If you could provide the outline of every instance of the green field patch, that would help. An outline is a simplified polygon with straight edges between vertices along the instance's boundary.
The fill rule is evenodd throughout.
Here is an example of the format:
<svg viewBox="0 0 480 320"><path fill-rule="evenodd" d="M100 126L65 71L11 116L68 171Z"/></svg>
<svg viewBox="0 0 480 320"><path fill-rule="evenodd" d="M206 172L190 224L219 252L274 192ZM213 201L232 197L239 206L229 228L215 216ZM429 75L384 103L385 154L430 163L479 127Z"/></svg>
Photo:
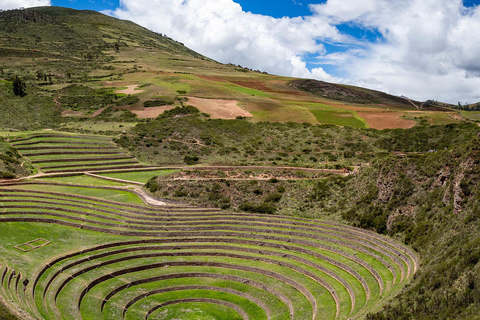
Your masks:
<svg viewBox="0 0 480 320"><path fill-rule="evenodd" d="M33 162L49 160L62 160L62 159L66 160L65 163L68 163L70 159L82 159L86 158L91 159L98 159L99 162L103 158L115 158L130 159L132 158L125 154L123 155L119 155L113 154L109 155L101 154L71 154L67 155L63 154L54 154L52 155L32 155L27 157ZM56 163L62 163L61 161ZM106 161L111 161L109 160L103 160Z"/></svg>
<svg viewBox="0 0 480 320"><path fill-rule="evenodd" d="M57 169L61 169L61 167L65 167L78 166L85 165L86 167L92 165L104 165L106 162L106 160L93 160L89 161L80 161L58 162L44 162L36 164L41 168L54 166L52 167L60 167ZM113 165L111 166L124 162L132 162L132 164L137 163L139 163L133 158L129 158L131 159L126 159L108 160L108 164Z"/></svg>
<svg viewBox="0 0 480 320"><path fill-rule="evenodd" d="M93 197L100 199L120 202L133 204L137 204L144 205L144 202L135 194L126 191L116 190L112 190L97 188L88 188L64 186L46 185L41 185L41 190L45 191L63 193L68 193L73 195L77 195ZM16 187L18 189L29 190L33 191L38 190L39 186L34 184L30 185L24 185Z"/></svg>
<svg viewBox="0 0 480 320"><path fill-rule="evenodd" d="M227 88L252 96L264 97L268 97L270 98L274 96L272 95L259 90L245 87L241 86L231 83L221 83L221 85Z"/></svg>
<svg viewBox="0 0 480 320"><path fill-rule="evenodd" d="M2 232L0 232L0 252L2 259L7 260L27 274L28 278L32 278L34 273L43 267L52 257L60 255L73 250L78 250L107 242L121 241L122 237L90 231L71 228L65 226L41 223L16 222L14 223L2 223ZM29 242L32 239L50 239L54 240L51 244L35 250L22 254L12 248L16 245Z"/></svg>
<svg viewBox="0 0 480 320"><path fill-rule="evenodd" d="M152 314L152 318L156 317L165 317L165 319L175 319L210 320L222 320L224 319L239 320L244 318L234 310L226 306L207 303L202 303L198 302L194 303L183 303L169 306L158 310ZM264 319L262 318L252 318L255 319Z"/></svg>
<svg viewBox="0 0 480 320"><path fill-rule="evenodd" d="M110 121L106 121L84 120L85 121L68 122L63 125L64 128L94 133L102 133L117 134L121 132L126 131L134 127L139 123L135 121L131 122Z"/></svg>
<svg viewBox="0 0 480 320"><path fill-rule="evenodd" d="M107 143L111 141L111 137L103 135L89 135L56 131L48 130L43 130L41 131L32 131L12 132L8 132L0 133L2 135L8 135L9 138L14 139L22 139L22 141L12 141L12 143L34 142L37 141L59 141L70 140L79 142L86 141L96 142Z"/></svg>
<svg viewBox="0 0 480 320"><path fill-rule="evenodd" d="M65 157L69 157L72 153L77 152L80 154L87 156L113 156L122 154L126 154L120 149L107 149L95 147L91 149L67 149L57 148L53 149L27 150L22 150L21 153L30 156L34 156L40 154L47 153L46 155L50 155L48 153L54 153L63 152ZM53 154L56 155L58 154Z"/></svg>
<svg viewBox="0 0 480 320"><path fill-rule="evenodd" d="M196 78L188 75L182 75L184 74L173 77L169 77L165 78L165 77L160 78L160 77L152 79L154 84L158 85L158 86L166 88L172 91L172 93L177 93L177 91L185 91L188 93L191 89L191 85L182 80L192 80Z"/></svg>
<svg viewBox="0 0 480 320"><path fill-rule="evenodd" d="M107 173L99 173L99 175L107 177L126 180L139 182L144 183L148 182L150 179L156 176L167 176L179 172L179 170L157 170L153 171L139 171L129 172Z"/></svg>
<svg viewBox="0 0 480 320"><path fill-rule="evenodd" d="M328 110L309 110L315 116L319 123L324 124L328 124L358 128L366 128L366 124L357 116L352 112L347 112Z"/></svg>
<svg viewBox="0 0 480 320"><path fill-rule="evenodd" d="M84 144L80 143L66 142L63 144L52 143L44 142L45 143L40 143L32 145L16 145L17 150L26 151L30 151L34 149L43 148L48 148L48 150L54 149L76 150L68 148L89 149L110 149L114 150L115 146L111 143L99 144L90 144L86 143Z"/></svg>
<svg viewBox="0 0 480 320"><path fill-rule="evenodd" d="M288 310L285 304L272 294L244 283L219 279L205 278L181 278L143 284L132 287L127 291L121 292L114 296L107 305L104 311L104 316L111 318L115 318L122 315L122 311L121 307L126 305L131 300L133 296L137 296L146 293L152 292L161 288L171 288L191 286L207 286L222 289L229 289L238 291L254 297L263 303L271 312L273 319L285 320L289 319L288 315ZM126 315L126 319L136 319L143 313L139 308L143 301L141 300L130 307Z"/></svg>
<svg viewBox="0 0 480 320"><path fill-rule="evenodd" d="M37 180L50 182L67 183L84 185L101 186L126 186L126 184L112 181L105 180L89 176L83 175L67 177L55 177L51 178L45 177L47 178L35 179Z"/></svg>
<svg viewBox="0 0 480 320"><path fill-rule="evenodd" d="M461 116L466 119L477 121L480 121L480 111L459 111Z"/></svg>
<svg viewBox="0 0 480 320"><path fill-rule="evenodd" d="M108 164L100 164L84 166L64 167L60 168L42 169L45 173L65 172L74 171L76 172L91 171L106 169L123 169L121 168L127 169L138 165L137 163L123 164L110 164L106 163Z"/></svg>

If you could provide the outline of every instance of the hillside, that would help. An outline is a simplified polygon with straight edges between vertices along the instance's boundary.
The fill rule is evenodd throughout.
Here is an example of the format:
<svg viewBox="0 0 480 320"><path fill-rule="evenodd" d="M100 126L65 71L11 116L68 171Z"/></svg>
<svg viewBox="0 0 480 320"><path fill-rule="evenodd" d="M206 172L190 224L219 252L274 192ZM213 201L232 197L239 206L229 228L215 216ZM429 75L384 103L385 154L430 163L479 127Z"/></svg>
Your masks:
<svg viewBox="0 0 480 320"><path fill-rule="evenodd" d="M126 121L131 123L155 118L163 112L176 106L193 105L213 118L230 119L245 117L253 122L265 121L282 122L288 121L349 126L360 128L409 128L423 121L432 124L457 123L461 118L456 111L435 112L429 109L418 110L419 103L411 103L406 99L362 88L349 87L310 80L301 80L270 75L239 66L220 64L193 51L164 35L152 32L131 22L119 20L93 11L84 11L55 7L23 9L0 12L0 78L4 79L0 88L1 97L21 106L21 102L8 96L10 81L15 74L26 82L26 99L33 110L42 109L43 113L35 121L54 128L72 128L90 126L96 119L112 125L92 126L92 131L118 130L118 123ZM11 123L0 123L3 128L24 130L30 122L18 120ZM39 128L33 124L31 129Z"/></svg>
<svg viewBox="0 0 480 320"><path fill-rule="evenodd" d="M480 170L480 119L476 111L456 110L434 100L423 103L359 87L271 75L239 66L220 64L167 37L136 25L95 12L53 7L0 11L0 319L137 319L160 318L281 320L400 319L477 319L480 308Z"/></svg>

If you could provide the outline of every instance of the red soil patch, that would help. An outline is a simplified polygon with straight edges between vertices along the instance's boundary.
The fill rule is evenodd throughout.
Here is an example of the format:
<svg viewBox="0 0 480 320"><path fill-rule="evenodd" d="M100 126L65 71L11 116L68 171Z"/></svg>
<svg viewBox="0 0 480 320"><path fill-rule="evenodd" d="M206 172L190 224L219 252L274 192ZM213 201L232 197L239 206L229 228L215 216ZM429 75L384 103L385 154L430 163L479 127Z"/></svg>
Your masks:
<svg viewBox="0 0 480 320"><path fill-rule="evenodd" d="M165 111L170 110L174 108L174 106L161 106L157 107L152 107L146 108L143 110L131 110L131 112L135 113L139 119L148 119L157 118L159 115L164 113Z"/></svg>
<svg viewBox="0 0 480 320"><path fill-rule="evenodd" d="M197 98L193 97L188 97L188 103L199 109L202 112L206 113L210 115L212 119L234 119L238 116L245 117L254 117L248 111L244 110L238 106L238 102L234 100L208 99Z"/></svg>
<svg viewBox="0 0 480 320"><path fill-rule="evenodd" d="M248 80L246 81L230 81L230 82L238 85L241 86L258 90L267 92L273 90L267 86L266 85L264 82L256 80Z"/></svg>
<svg viewBox="0 0 480 320"><path fill-rule="evenodd" d="M198 77L204 80L218 82L228 82L223 77L217 76L212 76L198 75Z"/></svg>
<svg viewBox="0 0 480 320"><path fill-rule="evenodd" d="M398 128L403 129L408 129L414 127L416 124L416 122L412 120L407 120L400 118L405 114L401 112L357 112L358 116L366 120L369 127L380 130L387 129L394 129Z"/></svg>
<svg viewBox="0 0 480 320"><path fill-rule="evenodd" d="M294 90L283 82L275 81L276 82L269 81L267 82L259 80L248 80L239 81L241 80L236 81L230 80L231 83L241 86L258 90L265 92L270 92L297 96L301 95L305 95L304 93L298 90L296 91Z"/></svg>

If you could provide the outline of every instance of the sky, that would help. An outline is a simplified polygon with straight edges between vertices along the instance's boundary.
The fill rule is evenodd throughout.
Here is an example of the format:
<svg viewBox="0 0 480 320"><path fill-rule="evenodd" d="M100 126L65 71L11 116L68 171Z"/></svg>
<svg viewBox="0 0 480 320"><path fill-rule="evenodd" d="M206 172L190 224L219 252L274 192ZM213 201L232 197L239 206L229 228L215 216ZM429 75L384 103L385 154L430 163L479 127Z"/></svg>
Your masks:
<svg viewBox="0 0 480 320"><path fill-rule="evenodd" d="M278 75L308 78L360 86L421 100L433 99L453 103L471 103L480 102L480 0L253 0L0 0L0 9L49 5L95 10L118 18L131 20L150 29L167 35L200 53L223 63L232 63Z"/></svg>

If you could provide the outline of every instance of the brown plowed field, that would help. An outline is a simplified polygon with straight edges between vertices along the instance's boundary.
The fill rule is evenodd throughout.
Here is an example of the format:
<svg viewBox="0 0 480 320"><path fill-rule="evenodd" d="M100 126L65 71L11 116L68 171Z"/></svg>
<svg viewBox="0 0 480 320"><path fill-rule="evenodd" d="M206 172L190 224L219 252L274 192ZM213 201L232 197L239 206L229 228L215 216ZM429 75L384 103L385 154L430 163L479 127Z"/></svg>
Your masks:
<svg viewBox="0 0 480 320"><path fill-rule="evenodd" d="M380 130L387 129L398 129L396 128L405 129L413 128L416 124L416 122L412 120L407 120L400 118L405 114L402 112L356 112L361 118L365 119L369 127Z"/></svg>
<svg viewBox="0 0 480 320"><path fill-rule="evenodd" d="M209 99L205 99L192 97L188 97L188 103L192 105L201 111L210 115L212 119L234 119L238 116L245 117L254 117L251 113L239 107L237 101L233 100Z"/></svg>

